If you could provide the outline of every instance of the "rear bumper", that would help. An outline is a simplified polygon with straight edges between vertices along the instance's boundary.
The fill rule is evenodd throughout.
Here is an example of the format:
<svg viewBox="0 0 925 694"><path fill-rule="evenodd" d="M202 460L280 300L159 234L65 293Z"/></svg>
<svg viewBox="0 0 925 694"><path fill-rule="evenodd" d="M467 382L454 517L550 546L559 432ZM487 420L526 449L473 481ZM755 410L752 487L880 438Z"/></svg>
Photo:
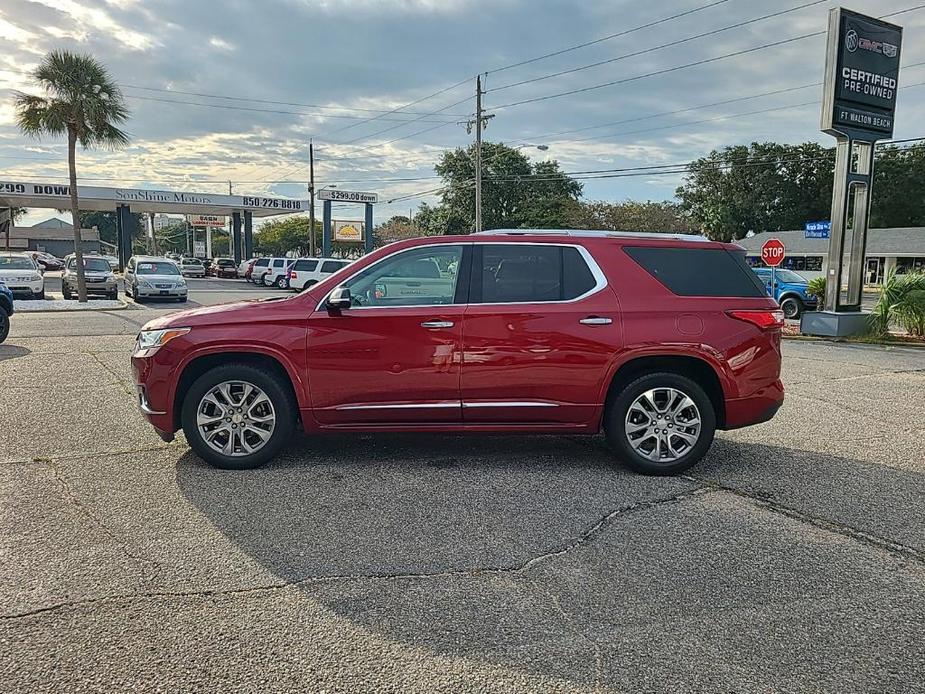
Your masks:
<svg viewBox="0 0 925 694"><path fill-rule="evenodd" d="M784 390L781 380L777 381L771 385L758 391L751 397L726 400L726 419L724 429L728 430L741 428L766 422L773 418L784 402Z"/></svg>

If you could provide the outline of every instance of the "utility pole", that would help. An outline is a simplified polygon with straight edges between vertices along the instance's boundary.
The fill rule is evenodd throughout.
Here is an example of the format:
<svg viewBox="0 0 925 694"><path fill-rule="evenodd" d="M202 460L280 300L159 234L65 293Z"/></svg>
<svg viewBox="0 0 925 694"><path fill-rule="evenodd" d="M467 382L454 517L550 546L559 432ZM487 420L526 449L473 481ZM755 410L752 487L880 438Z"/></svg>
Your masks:
<svg viewBox="0 0 925 694"><path fill-rule="evenodd" d="M467 132L471 133L473 126L475 130L475 197L475 232L482 231L482 130L487 126L487 121L495 115L483 113L481 74L477 77L476 102L476 112L475 119L466 122Z"/></svg>
<svg viewBox="0 0 925 694"><path fill-rule="evenodd" d="M310 218L309 245L309 257L315 257L315 238L314 234L315 222L315 194L314 171L313 142L310 137L309 151L310 167L310 179L308 189L310 201L310 208L309 212Z"/></svg>

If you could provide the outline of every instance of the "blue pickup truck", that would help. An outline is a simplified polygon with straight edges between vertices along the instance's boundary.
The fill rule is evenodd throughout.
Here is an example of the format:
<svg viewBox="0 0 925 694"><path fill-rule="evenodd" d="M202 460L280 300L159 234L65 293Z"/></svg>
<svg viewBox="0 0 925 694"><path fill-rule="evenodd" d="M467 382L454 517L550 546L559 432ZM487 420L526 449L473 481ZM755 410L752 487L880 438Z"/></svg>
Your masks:
<svg viewBox="0 0 925 694"><path fill-rule="evenodd" d="M772 273L771 268L752 268L766 286L768 292L779 304L787 319L798 319L804 310L815 310L817 305L817 298L808 293L808 281L798 274L790 270L784 269L776 269L776 291L772 293L771 285Z"/></svg>
<svg viewBox="0 0 925 694"><path fill-rule="evenodd" d="M13 294L3 282L0 282L0 344L4 341L9 334L10 326L10 317L13 312Z"/></svg>

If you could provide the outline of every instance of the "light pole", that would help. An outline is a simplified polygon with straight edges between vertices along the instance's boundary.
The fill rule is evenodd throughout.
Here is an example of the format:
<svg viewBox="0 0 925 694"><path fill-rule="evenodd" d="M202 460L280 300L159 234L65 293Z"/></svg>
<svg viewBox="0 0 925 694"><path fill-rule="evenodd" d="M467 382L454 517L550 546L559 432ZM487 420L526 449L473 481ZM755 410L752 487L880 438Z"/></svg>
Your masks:
<svg viewBox="0 0 925 694"><path fill-rule="evenodd" d="M534 148L540 151L545 151L549 150L549 146L545 144L538 144L524 143L514 147L513 149L518 150L522 148Z"/></svg>

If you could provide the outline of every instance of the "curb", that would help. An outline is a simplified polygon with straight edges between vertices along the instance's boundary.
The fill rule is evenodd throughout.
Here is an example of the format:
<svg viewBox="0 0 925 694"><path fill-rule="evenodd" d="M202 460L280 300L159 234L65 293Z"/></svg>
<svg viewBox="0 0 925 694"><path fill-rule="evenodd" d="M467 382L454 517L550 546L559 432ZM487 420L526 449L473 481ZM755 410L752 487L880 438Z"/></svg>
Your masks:
<svg viewBox="0 0 925 694"><path fill-rule="evenodd" d="M835 344L845 344L875 346L886 347L901 347L915 349L925 350L925 342L920 343L899 341L872 341L858 340L847 338L833 338L804 335L782 335L782 339L794 341L813 342L827 342Z"/></svg>
<svg viewBox="0 0 925 694"><path fill-rule="evenodd" d="M117 307L108 307L73 309L27 309L17 308L14 301L14 315L38 313L68 314L90 312L101 312L127 310L134 308L123 302Z"/></svg>

